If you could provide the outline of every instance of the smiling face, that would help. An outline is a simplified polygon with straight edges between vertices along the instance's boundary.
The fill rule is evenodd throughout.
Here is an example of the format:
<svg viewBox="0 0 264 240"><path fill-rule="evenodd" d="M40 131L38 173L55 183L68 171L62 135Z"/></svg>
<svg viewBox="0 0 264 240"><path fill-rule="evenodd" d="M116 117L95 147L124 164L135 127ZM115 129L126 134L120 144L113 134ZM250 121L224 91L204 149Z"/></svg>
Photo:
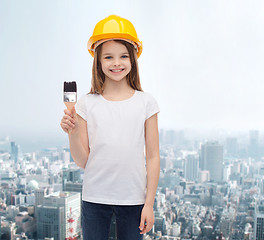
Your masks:
<svg viewBox="0 0 264 240"><path fill-rule="evenodd" d="M123 44L113 41L106 41L108 42L103 43L102 47L101 58L101 62L102 70L105 75L105 80L116 81L122 81L122 80L126 81L126 77L131 70L131 64L129 54L127 48Z"/></svg>

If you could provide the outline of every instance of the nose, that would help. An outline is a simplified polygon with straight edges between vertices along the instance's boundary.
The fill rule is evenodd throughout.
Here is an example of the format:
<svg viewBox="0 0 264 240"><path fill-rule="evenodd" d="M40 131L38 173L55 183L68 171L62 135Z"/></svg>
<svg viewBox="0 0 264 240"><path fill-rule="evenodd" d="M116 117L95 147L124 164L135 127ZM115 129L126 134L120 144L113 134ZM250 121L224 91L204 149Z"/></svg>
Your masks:
<svg viewBox="0 0 264 240"><path fill-rule="evenodd" d="M114 66L119 66L120 65L120 61L119 58L115 58L114 60L114 64L113 62Z"/></svg>

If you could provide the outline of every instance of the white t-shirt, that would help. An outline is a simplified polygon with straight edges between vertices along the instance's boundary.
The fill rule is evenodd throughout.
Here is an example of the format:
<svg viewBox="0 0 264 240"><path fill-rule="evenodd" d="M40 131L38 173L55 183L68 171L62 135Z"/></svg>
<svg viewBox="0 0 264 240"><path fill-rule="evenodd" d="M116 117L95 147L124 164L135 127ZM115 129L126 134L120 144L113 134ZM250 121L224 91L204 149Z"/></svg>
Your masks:
<svg viewBox="0 0 264 240"><path fill-rule="evenodd" d="M87 126L89 142L90 152L84 172L82 195L82 200L98 203L117 205L136 205L145 203L147 181L144 151L145 139L145 129L144 124L147 119L156 113L160 112L159 107L154 97L149 93L136 90L133 96L128 99L120 101L109 101L99 94L87 94L82 96L76 104L76 110L77 114L87 121Z"/></svg>

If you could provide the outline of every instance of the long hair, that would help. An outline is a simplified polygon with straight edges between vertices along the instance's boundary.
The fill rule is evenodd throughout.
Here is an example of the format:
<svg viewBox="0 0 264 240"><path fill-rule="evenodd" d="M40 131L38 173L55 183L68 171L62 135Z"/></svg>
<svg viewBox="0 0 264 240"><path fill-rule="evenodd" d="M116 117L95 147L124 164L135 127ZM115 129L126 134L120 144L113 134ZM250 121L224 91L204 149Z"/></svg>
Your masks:
<svg viewBox="0 0 264 240"><path fill-rule="evenodd" d="M90 94L102 94L104 89L105 75L103 72L101 64L101 59L102 47L103 43L97 47L95 51L93 64L92 71L92 77ZM133 45L125 41L116 39L115 41L122 44L126 47L128 51L131 64L131 70L126 77L128 85L129 85L134 89L139 91L143 91L141 87L139 72L138 66L137 55L136 51Z"/></svg>

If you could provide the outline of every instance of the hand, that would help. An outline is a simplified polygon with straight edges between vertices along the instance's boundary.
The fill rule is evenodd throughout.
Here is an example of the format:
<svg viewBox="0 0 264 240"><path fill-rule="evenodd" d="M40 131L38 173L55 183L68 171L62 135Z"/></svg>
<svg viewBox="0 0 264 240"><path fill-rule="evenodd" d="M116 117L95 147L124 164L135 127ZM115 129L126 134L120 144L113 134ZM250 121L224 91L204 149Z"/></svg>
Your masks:
<svg viewBox="0 0 264 240"><path fill-rule="evenodd" d="M144 206L141 213L141 220L140 225L139 227L141 231L140 234L143 234L150 231L152 228L154 224L154 216L153 207L144 205ZM146 221L146 226L145 224Z"/></svg>
<svg viewBox="0 0 264 240"><path fill-rule="evenodd" d="M64 110L64 114L65 113L62 119L60 124L63 131L69 134L73 134L78 128L78 121L77 114L75 110L75 108L73 108L72 113L67 109Z"/></svg>

